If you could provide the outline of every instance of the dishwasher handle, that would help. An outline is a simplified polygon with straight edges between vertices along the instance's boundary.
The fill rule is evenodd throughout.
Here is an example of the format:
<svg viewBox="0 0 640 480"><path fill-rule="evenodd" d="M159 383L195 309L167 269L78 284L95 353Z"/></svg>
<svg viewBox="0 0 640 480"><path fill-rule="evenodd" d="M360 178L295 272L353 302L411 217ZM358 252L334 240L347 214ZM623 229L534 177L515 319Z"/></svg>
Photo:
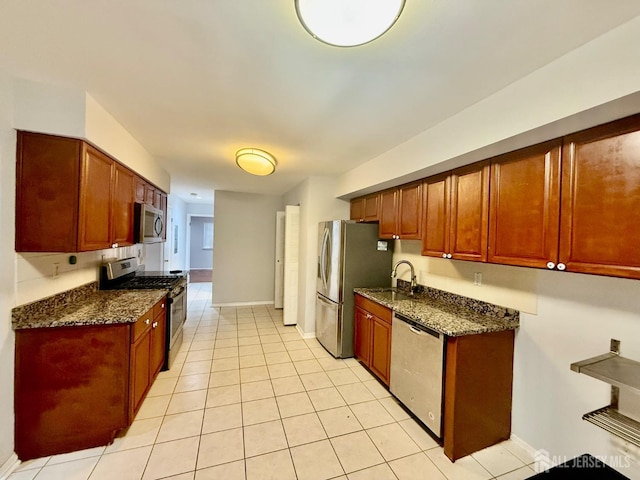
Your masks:
<svg viewBox="0 0 640 480"><path fill-rule="evenodd" d="M419 335L425 333L430 335L436 338L441 338L441 333L426 326L422 325L415 321L401 314L394 312L394 317L408 324L411 332Z"/></svg>

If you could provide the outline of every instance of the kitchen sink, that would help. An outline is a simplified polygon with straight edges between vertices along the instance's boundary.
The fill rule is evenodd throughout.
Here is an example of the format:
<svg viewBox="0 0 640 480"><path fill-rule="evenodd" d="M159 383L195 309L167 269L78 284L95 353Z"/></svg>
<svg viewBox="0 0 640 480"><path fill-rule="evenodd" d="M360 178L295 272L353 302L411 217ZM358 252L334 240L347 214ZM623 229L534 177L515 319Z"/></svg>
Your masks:
<svg viewBox="0 0 640 480"><path fill-rule="evenodd" d="M384 290L386 291L376 292L376 296L377 295L383 298L391 301L410 300L414 299L415 297L399 292L395 290Z"/></svg>

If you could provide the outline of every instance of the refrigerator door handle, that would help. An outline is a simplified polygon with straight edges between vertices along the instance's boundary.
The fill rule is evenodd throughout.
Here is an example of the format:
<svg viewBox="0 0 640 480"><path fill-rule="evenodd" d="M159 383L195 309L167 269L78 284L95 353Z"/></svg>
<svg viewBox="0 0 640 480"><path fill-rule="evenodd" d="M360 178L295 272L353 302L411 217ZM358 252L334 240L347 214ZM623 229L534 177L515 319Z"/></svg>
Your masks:
<svg viewBox="0 0 640 480"><path fill-rule="evenodd" d="M321 250L320 269L321 278L324 289L326 290L327 286L327 263L328 261L327 254L329 238L329 231L326 227L324 230Z"/></svg>

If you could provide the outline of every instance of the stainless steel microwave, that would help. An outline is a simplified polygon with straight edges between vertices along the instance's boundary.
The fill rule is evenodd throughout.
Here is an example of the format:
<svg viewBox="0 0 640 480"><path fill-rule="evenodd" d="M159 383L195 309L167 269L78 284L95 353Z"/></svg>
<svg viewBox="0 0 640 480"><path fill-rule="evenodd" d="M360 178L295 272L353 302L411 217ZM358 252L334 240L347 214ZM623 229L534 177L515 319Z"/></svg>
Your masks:
<svg viewBox="0 0 640 480"><path fill-rule="evenodd" d="M165 230L164 219L164 215L163 211L147 204L135 203L134 230L135 234L134 243L155 243L164 241L164 234Z"/></svg>

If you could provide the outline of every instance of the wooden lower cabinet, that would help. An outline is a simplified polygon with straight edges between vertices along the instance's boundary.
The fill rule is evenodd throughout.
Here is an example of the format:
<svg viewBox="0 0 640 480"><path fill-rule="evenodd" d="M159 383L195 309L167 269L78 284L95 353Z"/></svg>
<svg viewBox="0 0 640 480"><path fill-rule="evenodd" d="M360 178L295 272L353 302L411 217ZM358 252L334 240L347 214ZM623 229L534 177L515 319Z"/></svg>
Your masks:
<svg viewBox="0 0 640 480"><path fill-rule="evenodd" d="M110 444L118 432L130 425L164 361L164 338L160 339L161 332L165 332L165 317L161 313L154 317L154 312L165 312L166 298L162 300L133 324L125 323L121 324L24 329L16 331L15 368L15 450L21 461ZM161 357L158 350L161 342L163 350ZM158 327L152 327L157 320Z"/></svg>
<svg viewBox="0 0 640 480"><path fill-rule="evenodd" d="M384 384L389 385L391 337L391 322L392 314L391 310L356 293L355 300L355 314L354 351L355 357L371 370Z"/></svg>
<svg viewBox="0 0 640 480"><path fill-rule="evenodd" d="M499 332L448 338L446 347L444 400L443 405L443 443L445 455L453 461L492 445L510 438L513 370L514 330Z"/></svg>

